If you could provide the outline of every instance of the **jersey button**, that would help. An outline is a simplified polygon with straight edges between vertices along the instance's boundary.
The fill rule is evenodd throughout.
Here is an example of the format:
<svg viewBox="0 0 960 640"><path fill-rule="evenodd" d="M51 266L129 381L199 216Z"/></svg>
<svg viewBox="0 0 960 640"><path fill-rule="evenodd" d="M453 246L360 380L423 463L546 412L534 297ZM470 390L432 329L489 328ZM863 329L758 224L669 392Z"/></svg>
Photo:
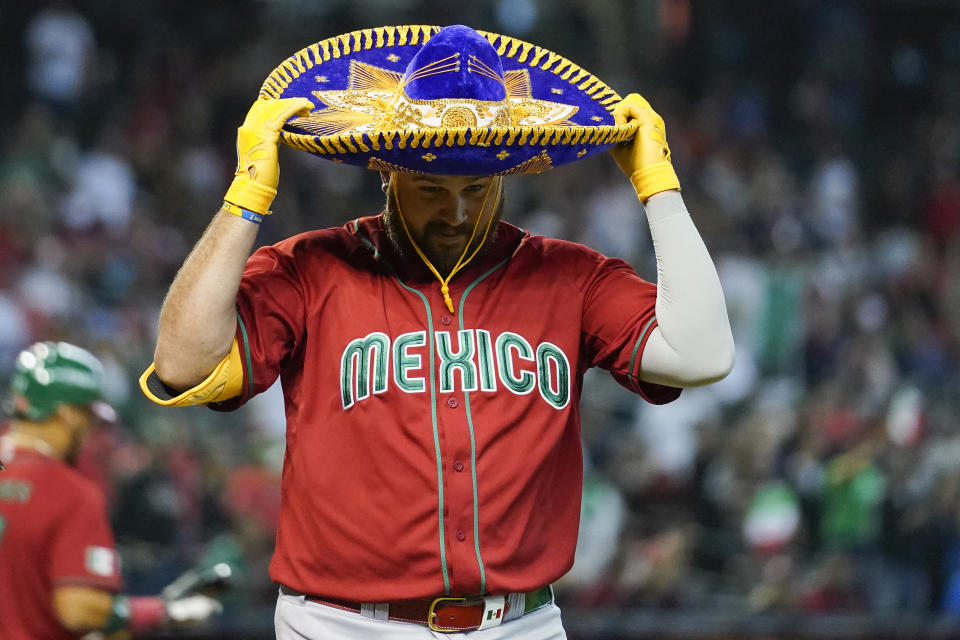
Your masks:
<svg viewBox="0 0 960 640"><path fill-rule="evenodd" d="M464 531L462 529L458 529L456 533L456 536L458 540L462 542L466 539L466 535Z"/></svg>
<svg viewBox="0 0 960 640"><path fill-rule="evenodd" d="M444 315L442 316L441 316L440 320L443 325L448 326L451 324L452 320L449 316L445 315Z"/></svg>
<svg viewBox="0 0 960 640"><path fill-rule="evenodd" d="M447 399L447 403L448 407L453 408L457 408L459 403L458 402L456 398L451 397Z"/></svg>
<svg viewBox="0 0 960 640"><path fill-rule="evenodd" d="M464 469L464 465L462 461L458 460L456 462L455 460L453 467L456 472L462 472Z"/></svg>

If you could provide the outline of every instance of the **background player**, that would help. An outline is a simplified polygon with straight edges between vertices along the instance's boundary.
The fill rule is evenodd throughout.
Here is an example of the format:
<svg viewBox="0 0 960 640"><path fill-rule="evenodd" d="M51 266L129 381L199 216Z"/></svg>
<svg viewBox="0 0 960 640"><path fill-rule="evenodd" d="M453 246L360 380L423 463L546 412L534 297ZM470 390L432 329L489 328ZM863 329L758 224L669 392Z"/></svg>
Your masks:
<svg viewBox="0 0 960 640"><path fill-rule="evenodd" d="M91 630L105 633L146 631L168 624L196 624L221 611L220 602L203 594L180 591L175 598L118 595L122 585L120 566L102 495L96 485L72 468L92 424L112 416L114 410L102 401L102 367L97 358L82 348L62 342L39 342L19 354L11 383L13 419L0 441L0 457L7 467L0 475L0 602L0 637L10 640L52 640L76 638Z"/></svg>
<svg viewBox="0 0 960 640"><path fill-rule="evenodd" d="M656 404L675 400L683 387L707 384L725 376L733 362L733 343L717 273L678 192L662 119L635 93L617 106L605 131L582 125L588 134L638 127L631 143L615 148L614 157L644 202L658 261L658 288L638 277L629 266L579 245L531 236L499 219L502 180L491 167L528 150L461 143L452 157L438 143L436 148L360 143L331 145L323 154L370 153L350 161L381 169L386 213L292 238L247 257L278 186L277 139L290 116L313 117L306 98L258 100L238 133L238 172L220 210L176 277L162 309L155 361L140 381L147 395L164 405L219 403L217 408L232 409L281 378L287 408L287 448L283 478L283 507L271 575L282 586L276 619L278 638L430 638L433 631L478 631L485 638L564 638L549 584L570 568L576 539L582 467L578 404L582 372L593 365L606 368L623 384ZM449 27L433 35L411 61L396 95L432 113L458 108L451 121L482 117L491 103L503 105L504 71L488 39L464 27ZM364 109L345 115L331 108L308 123L320 129L363 122L380 89L397 77L337 50L339 63L366 70L351 88L379 79L365 99L315 91L312 95L328 104L356 99ZM544 140L558 140L553 158L586 156L583 141L563 149L563 125L544 124ZM554 108L532 99L515 107L526 114ZM577 96L571 82L567 98L591 106L592 96ZM403 59L387 47L376 60ZM503 139L514 140L520 129L504 126ZM428 123L405 133L421 136ZM551 162L546 150L533 161ZM419 119L411 105L404 118ZM532 75L531 84L551 79Z"/></svg>

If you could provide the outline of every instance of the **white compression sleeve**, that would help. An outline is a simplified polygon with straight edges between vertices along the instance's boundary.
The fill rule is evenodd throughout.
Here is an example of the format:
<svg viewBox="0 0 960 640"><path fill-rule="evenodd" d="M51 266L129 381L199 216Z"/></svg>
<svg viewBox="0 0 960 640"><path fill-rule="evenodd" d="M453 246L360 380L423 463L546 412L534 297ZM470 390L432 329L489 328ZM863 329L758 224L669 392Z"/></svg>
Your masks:
<svg viewBox="0 0 960 640"><path fill-rule="evenodd" d="M677 387L701 386L722 379L732 368L734 357L734 345L719 277L711 258L687 210L679 192L670 190L650 197L645 206L657 261L657 291L656 314L658 325L648 339L642 356L640 378L646 381Z"/></svg>

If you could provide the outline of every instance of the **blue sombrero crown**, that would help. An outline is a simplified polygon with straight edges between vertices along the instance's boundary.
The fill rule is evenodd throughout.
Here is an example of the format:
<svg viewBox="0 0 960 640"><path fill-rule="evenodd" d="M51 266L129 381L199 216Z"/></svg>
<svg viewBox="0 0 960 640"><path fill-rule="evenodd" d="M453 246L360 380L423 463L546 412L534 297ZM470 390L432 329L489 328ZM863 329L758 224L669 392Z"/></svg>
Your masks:
<svg viewBox="0 0 960 640"><path fill-rule="evenodd" d="M455 25L444 28L429 26L383 27L356 31L320 41L291 56L272 72L261 88L262 99L306 97L316 105L309 115L289 119L280 134L287 145L333 160L375 169L448 175L498 175L535 173L597 153L634 135L636 123L616 125L611 111L621 97L596 77L552 51L509 37Z"/></svg>

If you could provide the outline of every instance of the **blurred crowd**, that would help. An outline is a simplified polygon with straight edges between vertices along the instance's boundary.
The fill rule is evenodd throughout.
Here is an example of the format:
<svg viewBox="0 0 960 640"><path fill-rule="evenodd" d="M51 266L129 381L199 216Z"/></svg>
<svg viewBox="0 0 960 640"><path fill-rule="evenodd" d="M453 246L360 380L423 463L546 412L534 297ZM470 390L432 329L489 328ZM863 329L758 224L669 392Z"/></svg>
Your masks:
<svg viewBox="0 0 960 640"><path fill-rule="evenodd" d="M960 616L960 9L949 2L606 0L492 0L455 8L437 0L300 2L295 0L143 4L89 0L18 4L0 9L5 89L0 100L0 383L5 383L16 352L37 339L65 339L93 350L107 362L110 399L123 416L119 425L98 432L80 464L108 492L128 586L133 593L154 593L188 566L230 560L240 577L223 624L268 626L275 590L266 573L275 531L283 441L282 401L274 388L234 414L155 408L137 390L137 378L151 360L159 305L181 262L219 204L233 170L235 129L268 73L287 56L311 42L352 29L387 24L460 22L540 43L580 63L623 94L640 90L664 117L685 200L718 265L737 344L737 364L729 378L663 407L647 406L599 371L587 374L582 402L586 474L580 544L574 569L557 586L558 598L572 605L744 611L905 611ZM564 237L629 260L648 280L657 277L652 248L637 198L608 157L508 182L505 217L535 233ZM376 175L282 148L280 193L258 239L264 245L294 233L378 212L383 202Z"/></svg>

